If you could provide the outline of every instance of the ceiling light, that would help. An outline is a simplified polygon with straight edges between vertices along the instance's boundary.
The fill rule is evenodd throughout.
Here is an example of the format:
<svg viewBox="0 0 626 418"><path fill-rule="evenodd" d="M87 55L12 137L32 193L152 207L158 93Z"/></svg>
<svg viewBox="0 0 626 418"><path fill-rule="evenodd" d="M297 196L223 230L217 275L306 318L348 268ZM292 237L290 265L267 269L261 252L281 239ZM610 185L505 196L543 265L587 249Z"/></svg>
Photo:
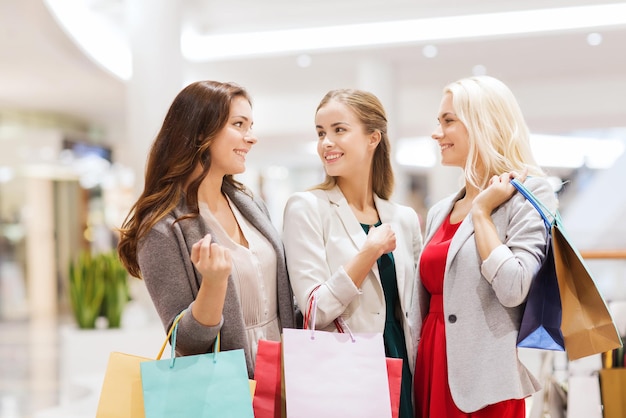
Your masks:
<svg viewBox="0 0 626 418"><path fill-rule="evenodd" d="M437 150L436 141L428 137L420 137L416 138L407 138L399 139L395 145L394 144L396 160L400 165L407 166L427 168L432 167L437 163Z"/></svg>
<svg viewBox="0 0 626 418"><path fill-rule="evenodd" d="M310 55L306 54L302 54L297 57L297 65L302 68L306 68L311 66L312 62L312 59Z"/></svg>
<svg viewBox="0 0 626 418"><path fill-rule="evenodd" d="M480 76L485 75L487 74L487 70L485 66L480 64L476 65L472 68L472 74L475 76Z"/></svg>
<svg viewBox="0 0 626 418"><path fill-rule="evenodd" d="M626 25L626 3L532 10L444 17L309 28L241 33L219 34L199 33L191 27L183 30L181 47L183 56L192 61L224 60L251 56L272 55L310 51L316 51L368 46L386 45L443 40L460 39L559 31L620 25Z"/></svg>
<svg viewBox="0 0 626 418"><path fill-rule="evenodd" d="M587 37L587 43L591 46L596 46L601 44L603 39L601 34L599 33L593 32L595 33L590 33Z"/></svg>
<svg viewBox="0 0 626 418"><path fill-rule="evenodd" d="M437 56L438 54L438 49L436 46L432 45L427 45L423 47L422 52L423 56L427 58L433 58Z"/></svg>
<svg viewBox="0 0 626 418"><path fill-rule="evenodd" d="M531 145L538 164L543 167L556 167L571 168L586 167L592 169L605 169L611 167L618 158L624 153L625 147L625 141L618 139L604 139L573 137L567 137L548 135L536 135L531 135ZM567 153L562 151L567 149Z"/></svg>
<svg viewBox="0 0 626 418"><path fill-rule="evenodd" d="M59 25L86 55L102 67L123 80L129 80L132 74L132 57L130 45L125 33L103 15L94 12L88 8L85 1L43 0L44 2Z"/></svg>
<svg viewBox="0 0 626 418"><path fill-rule="evenodd" d="M183 29L181 37L181 51L187 60L200 62L282 54L304 53L314 51L413 43L428 43L437 41L572 30L626 25L626 3L611 4L454 16L299 29L225 34L211 34L201 33L189 27ZM107 70L124 80L130 79L132 72L132 59L130 43L126 35L117 23L89 9L86 1L44 0L45 4L59 24L85 53Z"/></svg>

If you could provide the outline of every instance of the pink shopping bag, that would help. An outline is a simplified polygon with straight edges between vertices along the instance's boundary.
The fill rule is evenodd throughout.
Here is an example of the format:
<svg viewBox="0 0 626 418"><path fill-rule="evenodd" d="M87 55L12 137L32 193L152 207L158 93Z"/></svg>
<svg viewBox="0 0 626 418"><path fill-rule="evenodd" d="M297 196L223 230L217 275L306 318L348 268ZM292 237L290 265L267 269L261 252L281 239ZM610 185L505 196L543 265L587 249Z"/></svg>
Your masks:
<svg viewBox="0 0 626 418"><path fill-rule="evenodd" d="M382 333L352 333L347 326L338 319L335 323L338 330L347 332L331 332L315 330L316 303L315 292L312 292L305 316L305 329L283 329L283 372L287 417L292 418L342 418L347 417L374 418L392 418L390 390L386 358Z"/></svg>

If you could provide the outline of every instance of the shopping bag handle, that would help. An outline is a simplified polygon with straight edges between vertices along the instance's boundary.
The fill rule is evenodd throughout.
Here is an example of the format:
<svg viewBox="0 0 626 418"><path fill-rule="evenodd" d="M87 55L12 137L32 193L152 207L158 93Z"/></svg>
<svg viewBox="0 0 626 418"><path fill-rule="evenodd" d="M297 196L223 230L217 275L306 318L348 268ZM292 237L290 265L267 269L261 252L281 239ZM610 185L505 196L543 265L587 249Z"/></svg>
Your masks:
<svg viewBox="0 0 626 418"><path fill-rule="evenodd" d="M178 314L169 330L167 335L156 358L156 360L160 360L167 345L170 340L170 338L174 333L174 338L175 338L175 334L174 332L176 328L177 330L177 325L184 315L186 311L183 311L179 314ZM173 346L175 346L175 340L173 342Z"/></svg>
<svg viewBox="0 0 626 418"><path fill-rule="evenodd" d="M525 185L515 178L510 180L510 182L535 208L541 216L545 224L547 229L550 230L553 224L559 217L558 211L554 214L542 203L539 200Z"/></svg>
<svg viewBox="0 0 626 418"><path fill-rule="evenodd" d="M171 327L170 328L162 346L155 360L160 360L170 338L171 336L171 358L170 367L171 369L174 365L176 354L176 340L178 325L180 321L184 315L186 311L182 311L175 319ZM218 332L214 346L214 350L213 361L215 364L217 361L217 354L220 350L220 332Z"/></svg>
<svg viewBox="0 0 626 418"><path fill-rule="evenodd" d="M321 285L317 285L311 292L307 301L307 308L304 317L303 329L308 329L310 324L311 334L311 339L314 339L315 327L316 320L317 302L316 293ZM352 342L356 342L354 335L348 325L342 317L338 317L333 321L336 328L339 333L344 333L347 331L350 336Z"/></svg>

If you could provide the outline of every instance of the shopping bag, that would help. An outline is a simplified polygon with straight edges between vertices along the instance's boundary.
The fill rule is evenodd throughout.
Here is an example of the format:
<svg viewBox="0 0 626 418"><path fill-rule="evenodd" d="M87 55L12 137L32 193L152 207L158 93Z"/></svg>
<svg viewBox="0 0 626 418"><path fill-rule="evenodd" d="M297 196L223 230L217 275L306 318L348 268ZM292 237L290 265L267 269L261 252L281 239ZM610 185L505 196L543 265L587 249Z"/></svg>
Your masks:
<svg viewBox="0 0 626 418"><path fill-rule="evenodd" d="M398 418L399 414L401 390L402 378L403 360L399 358L386 358L386 362L389 386L391 410L392 412L392 418Z"/></svg>
<svg viewBox="0 0 626 418"><path fill-rule="evenodd" d="M284 417L284 409L285 405L282 390L281 342L264 340L260 339L258 343L255 365L254 378L256 382L256 390L253 399L253 408L255 418L279 418Z"/></svg>
<svg viewBox="0 0 626 418"><path fill-rule="evenodd" d="M255 418L278 418L285 417L285 401L282 386L281 343L273 341L259 340L255 365L254 379L257 388L253 399L253 406ZM398 358L386 358L386 362L389 385L390 401L393 418L398 418L399 412L402 377L403 360Z"/></svg>
<svg viewBox="0 0 626 418"><path fill-rule="evenodd" d="M517 340L517 347L564 351L564 340L560 329L562 310L551 240L551 235L548 238L546 258L531 284L525 305Z"/></svg>
<svg viewBox="0 0 626 418"><path fill-rule="evenodd" d="M545 220L548 214L551 218L550 229L555 267L562 309L561 330L563 336L564 344L569 360L575 360L583 357L608 351L622 346L622 342L605 301L599 292L592 277L581 256L566 235L559 212L551 213L522 183L512 178L511 183L520 191L539 212Z"/></svg>
<svg viewBox="0 0 626 418"><path fill-rule="evenodd" d="M313 297L312 313L310 323L312 329L283 329L283 369L287 416L302 418L335 417L392 418L391 403L384 345L382 333L352 333L348 328L346 333L339 333L315 330L315 319L316 305ZM306 324L310 322L305 317Z"/></svg>
<svg viewBox="0 0 626 418"><path fill-rule="evenodd" d="M595 354L605 352L622 346L622 342L607 305L599 292L591 275L579 253L570 242L558 218L553 227L553 238L556 270L558 280L564 319L561 326L569 361Z"/></svg>
<svg viewBox="0 0 626 418"><path fill-rule="evenodd" d="M118 352L112 352L109 357L97 408L96 418L145 418L141 378L140 363L146 361L152 361L153 359ZM175 324L179 321L183 315L178 315L156 358L160 358L168 342Z"/></svg>
<svg viewBox="0 0 626 418"><path fill-rule="evenodd" d="M601 399L603 407L604 418L622 418L626 417L626 388L626 368L616 368L608 369L604 368L599 371L600 381Z"/></svg>
<svg viewBox="0 0 626 418"><path fill-rule="evenodd" d="M160 418L183 417L206 418L212 417L229 418L254 418L251 393L253 385L249 383L244 352L242 349L223 351L219 351L219 333L213 353L177 357L175 352L177 324L175 324L171 340L172 354L170 359L150 361L140 363L145 412L146 418Z"/></svg>
<svg viewBox="0 0 626 418"><path fill-rule="evenodd" d="M391 418L390 398L382 333L355 334L353 339L347 334L319 331L291 329L284 329L283 334L285 389L287 416L305 418L359 416L357 417Z"/></svg>
<svg viewBox="0 0 626 418"><path fill-rule="evenodd" d="M109 357L102 387L97 407L96 418L145 418L140 369L140 362L152 360L145 357L136 356L119 352L112 352Z"/></svg>

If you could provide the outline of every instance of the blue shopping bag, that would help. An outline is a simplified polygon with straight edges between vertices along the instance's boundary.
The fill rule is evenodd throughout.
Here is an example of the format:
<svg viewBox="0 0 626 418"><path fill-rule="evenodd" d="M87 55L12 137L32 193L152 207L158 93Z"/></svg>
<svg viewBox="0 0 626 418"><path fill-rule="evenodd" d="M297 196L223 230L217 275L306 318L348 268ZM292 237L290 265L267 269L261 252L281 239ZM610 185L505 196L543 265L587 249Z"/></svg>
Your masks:
<svg viewBox="0 0 626 418"><path fill-rule="evenodd" d="M524 310L517 341L518 347L565 351L563 335L560 328L562 319L562 308L554 260L551 236L548 241L548 249L544 263L532 281Z"/></svg>
<svg viewBox="0 0 626 418"><path fill-rule="evenodd" d="M169 418L176 417L213 418L254 418L252 403L251 387L249 383L244 352L242 349L223 351L219 351L219 334L213 353L178 357L175 356L177 321L171 340L172 358L140 363L145 412L146 418Z"/></svg>
<svg viewBox="0 0 626 418"><path fill-rule="evenodd" d="M546 256L542 265L532 281L525 305L517 340L517 346L521 347L561 351L565 351L564 340L561 329L562 319L562 309L560 293L557 276L552 241L552 227L554 215L537 200L534 195L517 180L512 180L511 184L532 204L541 216L546 227L546 232L548 237L547 242Z"/></svg>

